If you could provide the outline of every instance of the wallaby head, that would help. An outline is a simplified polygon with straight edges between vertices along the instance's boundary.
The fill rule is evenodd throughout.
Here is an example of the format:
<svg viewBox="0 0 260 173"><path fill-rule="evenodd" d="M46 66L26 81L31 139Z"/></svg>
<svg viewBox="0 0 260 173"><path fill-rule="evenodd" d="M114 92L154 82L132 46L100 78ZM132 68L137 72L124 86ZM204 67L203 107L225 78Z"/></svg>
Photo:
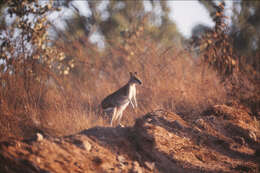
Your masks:
<svg viewBox="0 0 260 173"><path fill-rule="evenodd" d="M134 84L138 84L141 85L142 83L140 79L138 79L136 75L137 75L137 72L131 73L133 72L129 72L130 74L130 78L129 82Z"/></svg>

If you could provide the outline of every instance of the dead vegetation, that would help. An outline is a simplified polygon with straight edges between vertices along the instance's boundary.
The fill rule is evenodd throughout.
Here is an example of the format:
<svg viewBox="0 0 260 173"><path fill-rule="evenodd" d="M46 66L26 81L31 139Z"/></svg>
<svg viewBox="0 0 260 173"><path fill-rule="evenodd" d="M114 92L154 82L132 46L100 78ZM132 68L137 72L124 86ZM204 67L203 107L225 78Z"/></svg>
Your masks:
<svg viewBox="0 0 260 173"><path fill-rule="evenodd" d="M186 51L173 48L166 49L159 49L154 41L148 40L145 41L141 38L134 40L141 45L133 45L136 47L144 46L132 56L126 56L123 49L114 48L107 54L98 56L98 52L92 64L85 64L75 61L75 71L72 71L70 76L62 77L62 89L58 88L52 78L48 78L48 83L43 85L31 85L30 96L28 96L22 84L24 79L11 81L8 90L4 88L1 90L3 97L1 97L2 103L2 116L1 136L9 136L16 135L17 125L6 127L7 118L13 118L13 122L17 124L21 124L20 129L29 125L41 130L51 129L54 134L59 130L59 134L68 134L97 125L104 125L103 121L100 117L100 102L107 94L112 92L125 83L128 79L128 71L137 71L144 84L144 85L138 88L137 98L139 103L138 113L134 113L132 109L128 108L123 118L123 122L128 125L133 125L136 117L156 109L164 109L178 113L188 118L198 115L211 105L218 104L226 102L226 91L224 86L220 81L214 71L208 68L203 67L199 61L199 57L193 57ZM26 102L24 98L37 98L36 102ZM64 52L68 54L73 50L63 48ZM82 69L80 72L76 71L77 68ZM203 69L206 74L202 77ZM79 49L85 54L84 50ZM116 65L119 61L121 64ZM71 49L75 49L71 45ZM70 56L78 56L73 54ZM24 136L20 134L17 136Z"/></svg>
<svg viewBox="0 0 260 173"><path fill-rule="evenodd" d="M88 42L89 38L85 36L73 40L58 39L48 44L50 40L46 38L46 28L42 26L34 26L36 31L28 30L29 24L25 17L17 24L24 33L23 37L15 37L12 32L6 33L8 40L1 45L0 98L0 141L7 141L0 144L0 172L15 172L22 170L29 172L42 172L47 171L54 172L83 171L96 172L200 172L259 172L259 151L260 125L259 121L260 101L259 70L246 62L244 57L236 55L232 48L232 40L227 34L228 28L222 27L222 8L220 4L216 22L216 28L205 34L200 43L203 49L198 52L194 52L175 43L169 46L163 45L152 39L146 33L141 25L136 27L136 31L131 33L120 42L109 41L110 45L101 50ZM108 94L114 91L127 82L129 71L137 71L144 84L137 89L138 108L136 112L130 107L125 111L122 121L126 128L110 128L108 121L101 116L100 101ZM33 53L24 45L29 43L35 46ZM44 18L40 14L39 23L46 24ZM38 133L37 141L32 139ZM15 52L15 50L25 50L22 52Z"/></svg>
<svg viewBox="0 0 260 173"><path fill-rule="evenodd" d="M69 40L59 39L52 43L52 47L46 47L49 40L45 37L46 28L39 30L38 39L32 39L29 43L37 45L34 53L30 54L29 49L15 57L15 45L20 43L21 50L27 41L23 38L18 37L19 42L12 40L6 40L8 44L2 44L1 55L8 68L1 71L0 104L1 113L0 120L0 136L2 140L11 137L25 138L32 136L38 131L42 131L51 135L66 135L75 133L81 130L99 125L106 126L106 121L101 117L100 102L105 96L124 84L128 80L128 71L137 71L144 83L143 87L138 88L137 98L139 103L139 109L135 113L130 107L124 112L123 123L129 126L133 125L137 117L157 109L162 109L180 114L186 120L193 120L213 105L226 103L235 107L245 107L252 117L259 117L259 84L256 79L260 72L249 67L240 69L240 66L247 67L246 63L241 60L238 64L231 60L226 61L230 55L236 59L231 47L226 30L222 25L222 15L217 15L220 19L215 22L219 23L214 30L202 38L202 45L206 42L208 47L199 54L190 51L182 48L177 43L167 47L159 44L147 36L141 25L136 27L136 31L124 38L122 43L110 41L113 46L108 46L103 51L88 42L89 38L83 36L79 39ZM30 36L29 24L26 18L20 21L24 34ZM227 76L223 69L227 69L236 65L236 71L229 70ZM38 16L40 21L45 22L44 16ZM224 51L225 45L229 45L229 50ZM47 57L56 57L49 62ZM13 54L8 55L8 51L12 50ZM52 68L48 67L48 62L52 64ZM245 69L251 69L254 73L249 72ZM41 55L41 59L36 58ZM63 63L65 66L58 65Z"/></svg>

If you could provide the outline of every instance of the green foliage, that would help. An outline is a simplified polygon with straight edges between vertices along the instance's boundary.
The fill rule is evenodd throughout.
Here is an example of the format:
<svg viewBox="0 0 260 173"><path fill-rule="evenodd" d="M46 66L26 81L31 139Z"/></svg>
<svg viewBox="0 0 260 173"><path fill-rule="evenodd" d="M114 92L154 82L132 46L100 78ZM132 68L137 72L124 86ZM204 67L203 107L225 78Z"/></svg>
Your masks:
<svg viewBox="0 0 260 173"><path fill-rule="evenodd" d="M135 0L128 1L120 0L114 0L110 1L106 1L108 5L104 6L104 1L89 1L87 2L91 11L92 16L86 17L82 16L77 8L73 5L69 5L71 1L66 1L65 5L75 11L75 15L66 21L67 26L64 32L67 37L79 38L78 33L84 33L85 35L89 35L95 30L99 32L104 38L105 44L113 46L114 43L124 43L126 38L128 38L132 35L138 35L139 28L143 28L145 32L144 34L157 41L161 44L168 45L174 42L179 44L182 39L183 39L181 35L178 31L174 22L169 19L169 9L166 1L149 1L152 7L151 11L145 11L143 1ZM103 5L103 9L99 10L101 5ZM92 28L92 31L87 29L85 28Z"/></svg>
<svg viewBox="0 0 260 173"><path fill-rule="evenodd" d="M234 38L235 48L240 52L249 55L253 52L258 51L260 50L260 39L259 41L260 35L259 29L260 23L260 2L258 1L247 1L243 0L239 2L241 3L234 3L233 13L232 20L232 35Z"/></svg>
<svg viewBox="0 0 260 173"><path fill-rule="evenodd" d="M174 45L176 47L181 47L182 36L178 31L176 25L169 18L169 9L166 1L147 1L152 4L150 11L145 11L143 1L133 1L114 0L110 1L87 1L91 14L90 16L84 16L76 6L74 6L73 1L66 1L61 8L69 8L74 11L74 14L69 18L65 20L65 26L64 30L56 28L57 35L58 37L54 43L58 47L65 52L67 61L73 61L75 68L71 70L71 74L85 82L91 81L92 76L90 72L96 65L100 68L99 59L106 61L111 60L110 56L115 52L111 52L111 50L121 52L123 56L118 58L117 63L129 63L129 60L137 55L141 57L150 47L146 45L142 46L140 40L147 39L157 42L158 49L168 48ZM100 51L96 51L96 47L88 42L91 34L96 32L102 36L102 40L97 40L105 43L105 48ZM103 6L101 11L101 5ZM158 14L158 8L160 12Z"/></svg>

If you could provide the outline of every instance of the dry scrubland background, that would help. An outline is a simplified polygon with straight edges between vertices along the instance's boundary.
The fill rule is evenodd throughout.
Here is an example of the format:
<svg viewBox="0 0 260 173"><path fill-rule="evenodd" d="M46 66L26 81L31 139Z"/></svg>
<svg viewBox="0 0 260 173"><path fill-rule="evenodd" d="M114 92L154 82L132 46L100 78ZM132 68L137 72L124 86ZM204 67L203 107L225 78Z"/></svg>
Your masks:
<svg viewBox="0 0 260 173"><path fill-rule="evenodd" d="M144 84L137 88L138 109L134 111L131 107L127 107L122 120L125 125L133 125L136 118L154 110L163 109L177 113L187 120L192 120L215 104L226 104L239 107L243 107L250 112L252 116L259 116L259 68L251 67L259 62L259 52L252 57L245 57L255 60L250 64L240 56L235 56L235 53L230 54L230 50L222 52L228 45L215 43L225 36L226 40L231 40L231 36L227 36L225 27L213 29L202 37L200 44L207 42L208 46L204 47L203 51L197 51L187 46L188 42L175 41L167 44L163 44L157 40L152 39L148 33L143 20L133 26L133 32L119 41L111 38L102 52L96 45L89 43L89 36L82 34L72 37L70 32L57 32L64 36L59 35L55 41L51 41L51 47L46 37L47 25L35 26L31 44L36 44L33 55L25 51L15 53L14 49L25 50L23 37L17 40L11 40L7 47L1 49L3 58L3 51L11 51L8 60L10 66L7 70L1 69L0 106L0 138L5 139L11 137L25 138L30 137L39 131L52 135L69 135L94 126L108 126L107 121L101 116L100 103L103 98L123 85L128 81L130 71L136 71ZM71 66L68 75L65 66L58 67L61 62ZM39 15L37 19L39 23L45 24L44 15ZM58 61L47 62L47 60L57 56ZM25 36L30 32L21 27ZM225 69L232 67L231 72L226 73ZM231 60L221 59L232 55ZM212 52L213 48L217 53L217 57ZM60 74L59 68L65 70ZM216 27L222 24L216 22ZM48 44L48 49L42 46ZM229 41L228 46L233 46ZM224 19L219 16L219 20Z"/></svg>

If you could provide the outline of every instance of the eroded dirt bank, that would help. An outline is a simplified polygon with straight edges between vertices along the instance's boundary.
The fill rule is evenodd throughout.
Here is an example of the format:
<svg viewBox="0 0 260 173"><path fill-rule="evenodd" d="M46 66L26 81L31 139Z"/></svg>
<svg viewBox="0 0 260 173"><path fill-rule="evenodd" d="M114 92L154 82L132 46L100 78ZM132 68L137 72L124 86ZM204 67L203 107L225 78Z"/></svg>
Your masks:
<svg viewBox="0 0 260 173"><path fill-rule="evenodd" d="M260 172L259 164L260 162L260 134L258 121L250 116L246 111L224 105L216 105L207 111L194 121L185 121L178 115L164 111L156 111L148 114L137 120L133 127L118 128L98 127L86 130L74 135L63 137L43 137L40 135L35 139L21 141L17 140L10 140L0 143L0 172L45 172L55 172L59 173L64 172L136 172L188 172Z"/></svg>

